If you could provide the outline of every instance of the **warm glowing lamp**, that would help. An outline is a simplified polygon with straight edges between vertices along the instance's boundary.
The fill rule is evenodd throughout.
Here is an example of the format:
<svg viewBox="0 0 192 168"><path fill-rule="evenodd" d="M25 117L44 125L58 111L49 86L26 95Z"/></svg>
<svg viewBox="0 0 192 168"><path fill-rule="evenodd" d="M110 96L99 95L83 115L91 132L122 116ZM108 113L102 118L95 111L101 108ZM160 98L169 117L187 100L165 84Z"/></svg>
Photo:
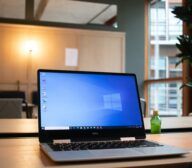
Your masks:
<svg viewBox="0 0 192 168"><path fill-rule="evenodd" d="M25 53L30 54L31 56L31 54L36 52L37 50L37 43L35 41L29 40L31 41L26 41L24 44L24 49Z"/></svg>

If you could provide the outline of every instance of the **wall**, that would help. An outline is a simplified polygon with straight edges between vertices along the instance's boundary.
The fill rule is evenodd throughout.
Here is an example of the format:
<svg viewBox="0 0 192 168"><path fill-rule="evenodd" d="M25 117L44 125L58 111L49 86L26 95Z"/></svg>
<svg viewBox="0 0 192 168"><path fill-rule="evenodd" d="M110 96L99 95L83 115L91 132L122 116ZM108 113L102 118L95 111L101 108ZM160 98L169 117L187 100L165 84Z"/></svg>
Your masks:
<svg viewBox="0 0 192 168"><path fill-rule="evenodd" d="M145 53L145 23L145 0L126 0L122 1L119 1L118 6L118 20L119 30L122 31L126 32L126 72L136 73L138 81L140 96L143 97L143 86L145 71L144 73Z"/></svg>
<svg viewBox="0 0 192 168"><path fill-rule="evenodd" d="M70 69L92 71L122 72L124 72L124 52L125 34L118 32L95 31L75 29L59 28L36 26L16 25L0 24L0 65L1 69L0 74L0 90L13 90L17 89L16 81L20 81L20 89L27 91L29 100L31 91L37 89L36 80L37 69L41 68L54 69ZM74 48L78 49L79 58L78 59L78 66L70 67L65 65L65 48ZM26 51L24 43L28 41L32 41L37 42L33 52Z"/></svg>

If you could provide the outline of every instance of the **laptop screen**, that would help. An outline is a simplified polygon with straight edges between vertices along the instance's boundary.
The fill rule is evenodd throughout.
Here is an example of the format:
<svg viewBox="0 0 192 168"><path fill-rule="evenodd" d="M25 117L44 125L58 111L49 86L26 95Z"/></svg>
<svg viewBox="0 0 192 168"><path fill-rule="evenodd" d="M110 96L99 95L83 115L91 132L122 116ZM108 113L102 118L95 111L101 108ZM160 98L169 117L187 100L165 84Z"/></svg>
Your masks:
<svg viewBox="0 0 192 168"><path fill-rule="evenodd" d="M108 73L100 73L60 71L40 71L39 76L40 116L40 124L42 130L84 130L95 129L100 130L104 129L129 128L138 128L142 127L142 117L140 109L137 87L136 79L135 75L128 74Z"/></svg>

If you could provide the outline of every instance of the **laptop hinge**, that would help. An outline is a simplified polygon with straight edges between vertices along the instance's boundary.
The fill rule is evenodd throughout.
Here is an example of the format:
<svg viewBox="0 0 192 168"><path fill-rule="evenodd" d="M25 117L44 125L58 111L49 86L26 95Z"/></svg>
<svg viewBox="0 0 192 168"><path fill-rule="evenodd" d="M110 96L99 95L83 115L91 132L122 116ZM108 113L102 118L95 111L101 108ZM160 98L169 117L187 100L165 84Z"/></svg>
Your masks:
<svg viewBox="0 0 192 168"><path fill-rule="evenodd" d="M69 139L56 139L58 140L53 140L53 144L58 143L56 144L61 143L70 143L72 141Z"/></svg>
<svg viewBox="0 0 192 168"><path fill-rule="evenodd" d="M121 141L128 141L135 140L135 137L121 137Z"/></svg>

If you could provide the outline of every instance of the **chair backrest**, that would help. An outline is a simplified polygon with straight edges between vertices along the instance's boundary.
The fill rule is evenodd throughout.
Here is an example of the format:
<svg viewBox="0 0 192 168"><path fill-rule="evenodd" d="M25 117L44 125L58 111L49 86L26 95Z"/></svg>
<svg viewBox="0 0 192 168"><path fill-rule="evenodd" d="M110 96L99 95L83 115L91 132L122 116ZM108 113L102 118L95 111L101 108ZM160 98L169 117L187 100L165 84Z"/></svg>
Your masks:
<svg viewBox="0 0 192 168"><path fill-rule="evenodd" d="M22 114L22 99L18 98L0 98L0 118L21 118Z"/></svg>
<svg viewBox="0 0 192 168"><path fill-rule="evenodd" d="M34 105L38 105L38 92L37 91L33 91L32 94L32 102Z"/></svg>
<svg viewBox="0 0 192 168"><path fill-rule="evenodd" d="M141 98L140 97L141 107L143 116L146 117L146 103L145 99Z"/></svg>
<svg viewBox="0 0 192 168"><path fill-rule="evenodd" d="M0 91L0 98L21 98L23 101L24 103L26 101L25 92L23 91Z"/></svg>

